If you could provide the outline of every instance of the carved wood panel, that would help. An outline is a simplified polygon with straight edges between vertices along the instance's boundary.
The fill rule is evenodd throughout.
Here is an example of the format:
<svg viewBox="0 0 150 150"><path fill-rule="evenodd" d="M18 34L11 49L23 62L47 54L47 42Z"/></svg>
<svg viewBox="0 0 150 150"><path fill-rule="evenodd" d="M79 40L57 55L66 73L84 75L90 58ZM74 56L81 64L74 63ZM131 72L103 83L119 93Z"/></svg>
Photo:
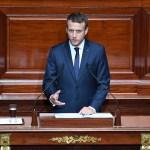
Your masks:
<svg viewBox="0 0 150 150"><path fill-rule="evenodd" d="M44 0L39 2L32 0L28 1L28 0L21 1L15 0L0 1L0 94L1 92L0 99L5 100L11 100L20 99L30 99L34 100L41 91L42 90L41 86L47 59L50 47L67 39L67 36L65 31L66 23L66 18L69 13L77 11L81 11L85 13L89 16L89 31L87 38L91 40L102 44L105 46L111 73L111 90L116 96L120 95L124 97L123 99L129 98L135 95L135 99L139 95L150 95L150 78L149 74L150 70L150 55L149 51L150 43L149 45L150 26L149 28L150 20L149 14L150 8L150 4L148 0L132 0L122 1L114 0L102 1L92 0L94 1L87 0L86 2L79 0L71 2L68 0L50 1Z"/></svg>

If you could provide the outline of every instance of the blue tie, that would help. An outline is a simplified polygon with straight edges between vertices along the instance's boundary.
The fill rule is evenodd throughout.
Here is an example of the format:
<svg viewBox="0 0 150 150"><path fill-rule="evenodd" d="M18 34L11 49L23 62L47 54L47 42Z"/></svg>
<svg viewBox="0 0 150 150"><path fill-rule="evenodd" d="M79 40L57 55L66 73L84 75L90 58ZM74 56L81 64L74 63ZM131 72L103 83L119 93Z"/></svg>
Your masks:
<svg viewBox="0 0 150 150"><path fill-rule="evenodd" d="M75 48L74 48L76 52L74 64L74 69L76 77L77 80L79 69L79 48L77 47Z"/></svg>

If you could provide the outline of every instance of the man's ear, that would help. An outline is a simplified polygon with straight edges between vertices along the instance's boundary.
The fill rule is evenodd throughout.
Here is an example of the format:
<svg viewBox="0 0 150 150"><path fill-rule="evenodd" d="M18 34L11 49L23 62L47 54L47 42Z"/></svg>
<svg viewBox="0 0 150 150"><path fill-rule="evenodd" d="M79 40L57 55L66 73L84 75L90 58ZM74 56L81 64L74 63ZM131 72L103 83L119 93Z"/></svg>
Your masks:
<svg viewBox="0 0 150 150"><path fill-rule="evenodd" d="M66 33L68 33L68 30L66 26Z"/></svg>

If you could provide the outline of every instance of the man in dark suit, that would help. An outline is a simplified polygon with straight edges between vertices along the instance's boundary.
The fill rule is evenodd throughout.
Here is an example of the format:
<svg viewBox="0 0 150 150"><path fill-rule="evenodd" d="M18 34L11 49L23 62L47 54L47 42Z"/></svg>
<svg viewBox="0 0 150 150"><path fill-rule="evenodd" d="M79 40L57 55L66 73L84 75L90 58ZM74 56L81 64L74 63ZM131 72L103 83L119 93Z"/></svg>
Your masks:
<svg viewBox="0 0 150 150"><path fill-rule="evenodd" d="M88 18L85 14L78 12L70 14L67 18L67 24L66 31L68 35L68 40L64 42L52 47L49 54L43 83L43 91L46 87L48 89L44 93L53 106L53 113L75 113L79 112L81 114L92 114L100 111L100 107L101 107L104 101L109 90L110 79L110 75L109 71L108 64L105 52L105 48L101 45L85 39L85 37L88 32ZM53 81L60 72L61 69L61 75L57 78L55 82L49 86L49 83ZM94 74L102 84L98 83L96 79L92 76L90 72Z"/></svg>

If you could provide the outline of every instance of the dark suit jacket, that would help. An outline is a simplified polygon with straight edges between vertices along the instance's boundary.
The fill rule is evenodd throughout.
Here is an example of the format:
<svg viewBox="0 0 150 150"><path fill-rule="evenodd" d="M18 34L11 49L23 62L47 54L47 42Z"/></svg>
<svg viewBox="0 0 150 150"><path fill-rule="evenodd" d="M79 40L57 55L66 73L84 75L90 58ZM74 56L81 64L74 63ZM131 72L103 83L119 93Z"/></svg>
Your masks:
<svg viewBox="0 0 150 150"><path fill-rule="evenodd" d="M60 77L51 85L48 88L45 92L47 99L49 99L50 95L55 93L57 90L61 90L60 97L59 95L59 100L66 103L65 105L61 106L56 106L53 108L53 112L56 113L73 113L78 112L85 106L91 106L96 109L97 113L99 111L102 104L109 90L110 76L107 60L104 47L103 46L88 40L85 40L85 44L79 72L78 79L76 80L72 61L70 48L69 45L69 41L66 41L62 43L51 48L50 51L48 59L44 78L43 83L43 90L47 87L50 82L56 77L60 70L62 64L64 64L64 68L62 73ZM91 70L96 77L102 82L105 87L105 88L95 80L93 76L90 74L86 64L88 63L90 66Z"/></svg>

